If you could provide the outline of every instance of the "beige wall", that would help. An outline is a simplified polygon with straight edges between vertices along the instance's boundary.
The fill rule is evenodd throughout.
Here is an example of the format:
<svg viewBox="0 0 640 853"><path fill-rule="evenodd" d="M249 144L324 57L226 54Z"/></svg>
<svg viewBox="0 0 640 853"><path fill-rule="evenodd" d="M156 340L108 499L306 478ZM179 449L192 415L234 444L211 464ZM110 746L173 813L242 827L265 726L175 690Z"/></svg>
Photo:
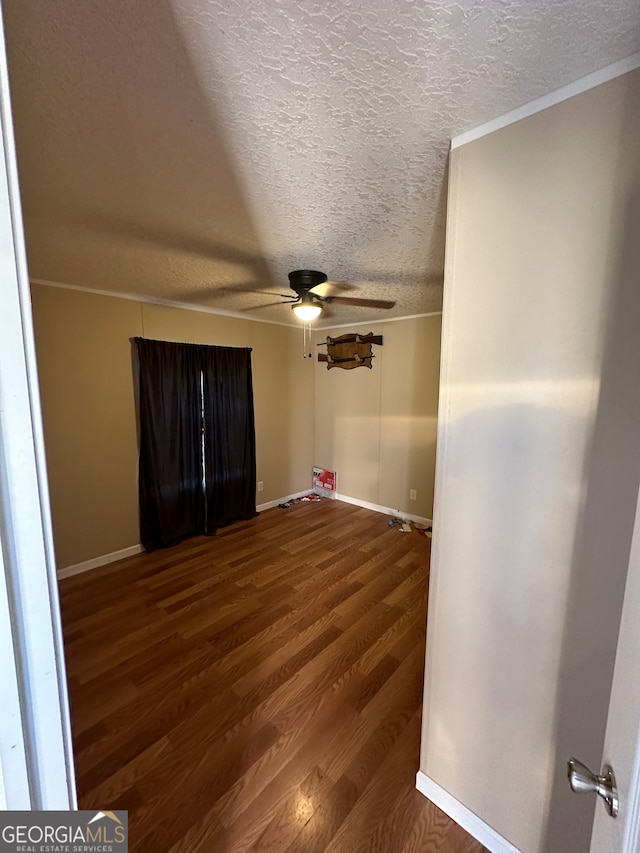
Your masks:
<svg viewBox="0 0 640 853"><path fill-rule="evenodd" d="M32 298L57 564L61 568L108 554L139 543L137 497L137 443L130 340L134 336L219 345L252 347L257 453L257 479L264 481L264 491L257 496L259 504L309 488L313 461L313 372L311 364L300 357L300 333L297 329L56 288L33 285Z"/></svg>
<svg viewBox="0 0 640 853"><path fill-rule="evenodd" d="M61 568L139 543L137 500L137 448L130 338L141 333L141 307L135 302L46 287L32 286L33 315L57 566Z"/></svg>
<svg viewBox="0 0 640 853"><path fill-rule="evenodd" d="M343 495L426 518L432 517L441 316L432 316L370 325L352 330L383 335L383 346L374 346L373 369L359 368L352 370L328 369L325 363L315 363L316 414L315 427L315 465L337 471L337 492ZM316 343L328 336L338 337L351 329L324 329L316 334ZM409 500L409 489L416 489L417 500Z"/></svg>
<svg viewBox="0 0 640 853"><path fill-rule="evenodd" d="M572 754L598 770L603 760L603 740L640 471L637 442L640 431L640 293L638 286L640 215L640 72L634 72L453 151L451 158L436 497L427 644L421 765L425 788L431 780L523 852L588 851L594 799L570 794L565 761Z"/></svg>

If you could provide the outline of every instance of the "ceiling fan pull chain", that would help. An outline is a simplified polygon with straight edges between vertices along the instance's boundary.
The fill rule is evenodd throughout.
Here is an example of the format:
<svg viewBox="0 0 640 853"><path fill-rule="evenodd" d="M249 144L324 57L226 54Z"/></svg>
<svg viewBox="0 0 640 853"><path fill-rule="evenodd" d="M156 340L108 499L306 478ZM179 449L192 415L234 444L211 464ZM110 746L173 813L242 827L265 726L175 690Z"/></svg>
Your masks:
<svg viewBox="0 0 640 853"><path fill-rule="evenodd" d="M312 358L312 353L310 352L311 344L311 322L307 320L303 322L303 358Z"/></svg>
<svg viewBox="0 0 640 853"><path fill-rule="evenodd" d="M307 340L309 332L309 322L305 320L302 324L303 330L303 358L307 359L307 353L308 345Z"/></svg>

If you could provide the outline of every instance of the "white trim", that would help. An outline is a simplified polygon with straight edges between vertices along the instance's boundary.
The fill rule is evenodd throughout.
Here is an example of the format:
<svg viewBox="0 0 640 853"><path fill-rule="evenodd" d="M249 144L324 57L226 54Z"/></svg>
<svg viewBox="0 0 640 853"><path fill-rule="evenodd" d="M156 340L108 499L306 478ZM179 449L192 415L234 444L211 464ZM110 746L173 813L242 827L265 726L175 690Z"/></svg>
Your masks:
<svg viewBox="0 0 640 853"><path fill-rule="evenodd" d="M14 663L18 679L29 784L29 803L14 806L14 778L5 775L5 796L10 809L65 810L76 807L72 744L48 492L29 285L14 139L4 33L0 19L0 111L1 133L0 156L2 269L0 339L0 408L2 412L0 442L0 509L3 551L14 648Z"/></svg>
<svg viewBox="0 0 640 853"><path fill-rule="evenodd" d="M59 569L56 576L61 579L80 574L122 559L141 553L143 549L142 545L138 544ZM431 524L431 519L421 517L347 496L315 490L318 494L378 512L423 524ZM285 496L256 506L256 512L262 512L292 500L314 493L312 487L302 491Z"/></svg>
<svg viewBox="0 0 640 853"><path fill-rule="evenodd" d="M408 320L412 320L442 315L442 310L438 311L397 317L391 317L372 320L360 321L348 323L336 324L325 324L321 326L314 326L312 330L316 331L338 328L353 328L353 326L360 324L374 325L380 323L387 323Z"/></svg>
<svg viewBox="0 0 640 853"><path fill-rule="evenodd" d="M640 53L636 53L628 57L605 67L504 114L452 138L451 145L452 149L460 147L546 109L603 84L632 71L640 67Z"/></svg>
<svg viewBox="0 0 640 853"><path fill-rule="evenodd" d="M9 808L28 809L31 804L29 785L29 771L23 726L15 648L11 620L9 596L6 581L2 550L0 546L0 647L2 651L2 667L0 667L0 706L1 710L0 733L0 811ZM3 779L3 772L10 781L10 789L6 793Z"/></svg>
<svg viewBox="0 0 640 853"><path fill-rule="evenodd" d="M3 779L2 767L0 763L0 811L7 811L7 805L6 801L4 784Z"/></svg>
<svg viewBox="0 0 640 853"><path fill-rule="evenodd" d="M164 307L174 308L218 315L291 328L302 328L302 324L298 321L290 323L265 319L254 316L241 312L204 306L151 296L127 292L119 292L63 283L36 278L29 278L32 284L127 300ZM441 311L375 320L358 321L369 324L376 323L384 323L442 315ZM321 326L313 326L314 330L352 327L356 323L334 324L329 323Z"/></svg>
<svg viewBox="0 0 640 853"><path fill-rule="evenodd" d="M68 566L58 570L57 575L59 579L65 578L89 571L119 560L142 553L144 549L141 544L137 544L75 564ZM310 489L302 491L256 506L256 511L259 512L272 508L284 502L310 494L314 490Z"/></svg>
<svg viewBox="0 0 640 853"><path fill-rule="evenodd" d="M314 492L325 498L339 500L343 502L408 521L412 521L420 524L431 525L432 521L431 519L405 512L389 507L384 506L330 491L316 488L317 489L309 489L274 500L260 505L255 508L258 513L294 499L299 498Z"/></svg>
<svg viewBox="0 0 640 853"><path fill-rule="evenodd" d="M448 172L445 238L445 259L444 276L446 284L443 294L443 316L441 334L440 364L436 435L436 449L433 512L433 529L430 562L429 589L429 610L428 614L424 677L424 699L422 711L421 751L429 739L431 720L431 703L434 662L439 651L438 647L440 611L435 605L438 600L438 588L440 557L439 551L440 539L437 532L440 516L440 507L450 479L443 474L447 457L451 418L451 363L453 355L453 322L456 296L455 279L455 251L458 225L457 200L459 173L456 156L453 155Z"/></svg>
<svg viewBox="0 0 640 853"><path fill-rule="evenodd" d="M452 795L421 771L418 771L416 778L416 788L420 792L466 831L493 853L520 853L519 850Z"/></svg>
<svg viewBox="0 0 640 853"><path fill-rule="evenodd" d="M380 505L341 494L335 493L335 499L357 506L405 520L427 525L431 525L433 520L402 511L393 508Z"/></svg>
<svg viewBox="0 0 640 853"><path fill-rule="evenodd" d="M71 565L58 570L57 575L59 579L68 577L79 574L140 553L144 550L141 544L137 544L80 563Z"/></svg>
<svg viewBox="0 0 640 853"><path fill-rule="evenodd" d="M80 574L122 559L142 553L144 549L141 544L137 544L107 554L96 557L80 563L71 565L58 570L57 577L61 579ZM310 489L302 491L256 506L256 511L259 512L272 508L284 502L310 494L314 490Z"/></svg>
<svg viewBox="0 0 640 853"><path fill-rule="evenodd" d="M638 825L640 821L640 736L636 739L635 750L635 755L627 795L627 802L626 804L627 812L625 832L622 853L640 853L640 826Z"/></svg>
<svg viewBox="0 0 640 853"><path fill-rule="evenodd" d="M246 314L241 312L204 306L140 294L111 291L83 286L66 284L37 278L31 278L30 283L38 285L127 300L164 307L174 308L218 315L244 320L294 328L298 327L297 323L286 323L264 319Z"/></svg>
<svg viewBox="0 0 640 853"><path fill-rule="evenodd" d="M283 497L256 506L256 512L261 512L277 506L288 501L313 493L313 488L308 488L308 489Z"/></svg>

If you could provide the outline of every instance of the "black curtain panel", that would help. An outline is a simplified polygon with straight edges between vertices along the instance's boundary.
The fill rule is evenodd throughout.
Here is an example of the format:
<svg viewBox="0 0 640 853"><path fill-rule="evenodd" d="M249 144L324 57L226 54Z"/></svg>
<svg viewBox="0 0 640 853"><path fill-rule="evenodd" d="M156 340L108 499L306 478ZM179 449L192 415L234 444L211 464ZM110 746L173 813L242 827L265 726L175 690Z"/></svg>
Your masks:
<svg viewBox="0 0 640 853"><path fill-rule="evenodd" d="M139 459L139 493L141 540L146 551L173 545L203 528L205 510L202 489L202 466L201 439L202 431L200 377L195 348L164 342L135 338L139 363L140 452Z"/></svg>
<svg viewBox="0 0 640 853"><path fill-rule="evenodd" d="M205 347L203 364L206 529L208 533L235 520L252 518L255 514L255 500L256 480L254 414L250 350L219 347Z"/></svg>
<svg viewBox="0 0 640 853"><path fill-rule="evenodd" d="M139 364L140 453L139 464L139 495L141 540L146 552L172 545L192 535L215 532L216 527L255 515L255 440L250 350L166 342L135 338Z"/></svg>

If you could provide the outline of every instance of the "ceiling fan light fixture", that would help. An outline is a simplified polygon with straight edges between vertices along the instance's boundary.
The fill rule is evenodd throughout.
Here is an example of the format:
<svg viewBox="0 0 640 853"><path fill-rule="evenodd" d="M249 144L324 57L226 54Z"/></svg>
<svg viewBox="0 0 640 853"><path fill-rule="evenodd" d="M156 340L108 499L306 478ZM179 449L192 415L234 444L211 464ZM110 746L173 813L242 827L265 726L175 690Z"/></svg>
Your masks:
<svg viewBox="0 0 640 853"><path fill-rule="evenodd" d="M307 302L303 302L292 306L292 310L299 319L307 322L316 319L320 314L322 310L321 305Z"/></svg>

